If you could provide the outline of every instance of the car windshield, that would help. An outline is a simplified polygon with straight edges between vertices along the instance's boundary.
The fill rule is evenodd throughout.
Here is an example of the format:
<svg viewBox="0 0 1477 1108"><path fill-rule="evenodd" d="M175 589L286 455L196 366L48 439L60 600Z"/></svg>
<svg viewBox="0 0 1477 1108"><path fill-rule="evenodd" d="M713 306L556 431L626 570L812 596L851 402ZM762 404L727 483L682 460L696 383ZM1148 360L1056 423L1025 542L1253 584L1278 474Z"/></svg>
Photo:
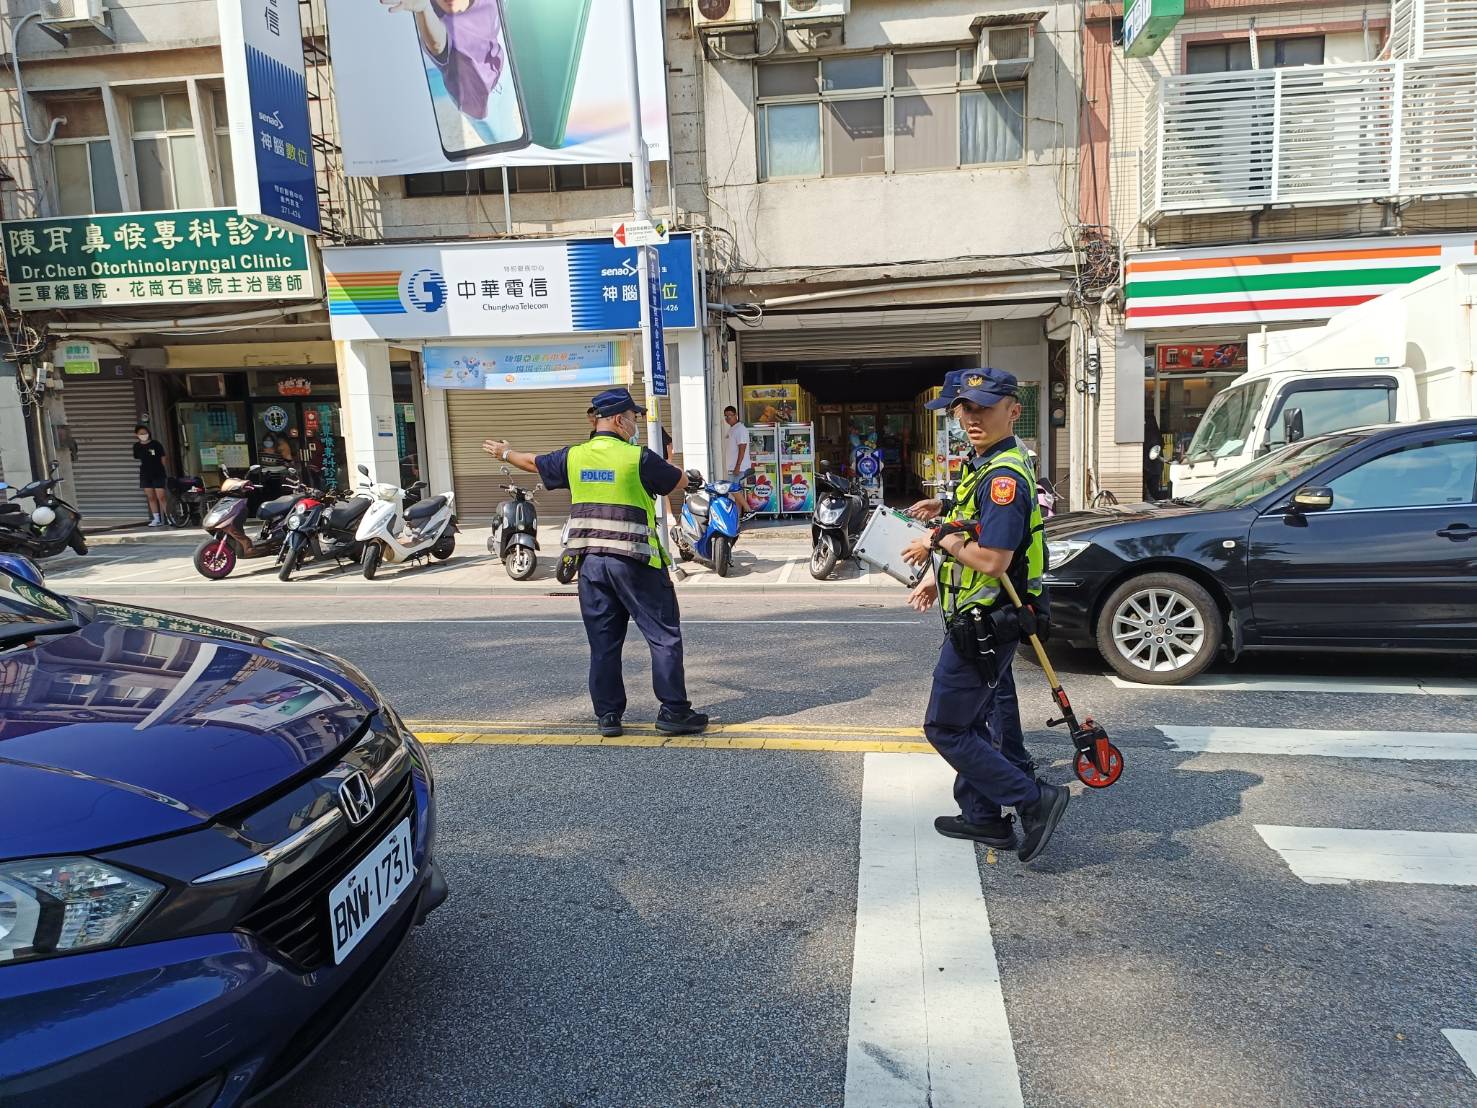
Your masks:
<svg viewBox="0 0 1477 1108"><path fill-rule="evenodd" d="M1239 453L1251 437L1256 417L1269 383L1264 379L1227 388L1215 396L1202 418L1186 452L1185 462L1222 458Z"/></svg>
<svg viewBox="0 0 1477 1108"><path fill-rule="evenodd" d="M1271 454L1209 485L1186 501L1197 506L1214 509L1224 509L1241 507L1282 486L1295 481L1305 472L1331 455L1360 440L1361 435L1341 434L1297 443Z"/></svg>
<svg viewBox="0 0 1477 1108"><path fill-rule="evenodd" d="M59 597L1 569L0 572L0 633L19 624L32 623L51 623L73 619L73 613Z"/></svg>

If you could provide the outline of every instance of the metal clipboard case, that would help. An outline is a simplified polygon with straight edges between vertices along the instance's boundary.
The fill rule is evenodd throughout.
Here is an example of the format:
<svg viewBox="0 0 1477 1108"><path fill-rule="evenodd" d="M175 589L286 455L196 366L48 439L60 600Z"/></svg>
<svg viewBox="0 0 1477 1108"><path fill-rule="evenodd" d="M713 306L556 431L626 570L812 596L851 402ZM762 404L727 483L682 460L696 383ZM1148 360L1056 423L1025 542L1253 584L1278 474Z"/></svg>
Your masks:
<svg viewBox="0 0 1477 1108"><path fill-rule="evenodd" d="M868 565L911 587L917 585L928 568L928 563L915 568L901 560L901 551L913 541L928 534L928 528L920 522L900 512L884 507L879 507L874 510L861 535L855 551L857 557Z"/></svg>

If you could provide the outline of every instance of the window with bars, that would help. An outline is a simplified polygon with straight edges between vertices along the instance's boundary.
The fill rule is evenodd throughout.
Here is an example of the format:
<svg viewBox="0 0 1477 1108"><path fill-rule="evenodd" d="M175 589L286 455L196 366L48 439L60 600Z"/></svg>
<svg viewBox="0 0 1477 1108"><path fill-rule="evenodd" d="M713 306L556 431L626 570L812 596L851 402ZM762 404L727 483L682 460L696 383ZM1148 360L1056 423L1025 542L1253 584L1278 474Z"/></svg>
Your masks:
<svg viewBox="0 0 1477 1108"><path fill-rule="evenodd" d="M601 163L597 164L510 167L508 171L508 189L514 193L543 193L633 187L632 169L628 163ZM501 194L503 186L500 168L405 175L405 196L413 198Z"/></svg>
<svg viewBox="0 0 1477 1108"><path fill-rule="evenodd" d="M120 212L123 208L103 99L98 95L50 101L48 107L53 118L65 117L52 146L52 155L58 214L65 216Z"/></svg>
<svg viewBox="0 0 1477 1108"><path fill-rule="evenodd" d="M1023 161L1025 145L1025 85L981 86L973 80L975 46L767 63L756 67L756 118L760 178L827 177L934 170Z"/></svg>

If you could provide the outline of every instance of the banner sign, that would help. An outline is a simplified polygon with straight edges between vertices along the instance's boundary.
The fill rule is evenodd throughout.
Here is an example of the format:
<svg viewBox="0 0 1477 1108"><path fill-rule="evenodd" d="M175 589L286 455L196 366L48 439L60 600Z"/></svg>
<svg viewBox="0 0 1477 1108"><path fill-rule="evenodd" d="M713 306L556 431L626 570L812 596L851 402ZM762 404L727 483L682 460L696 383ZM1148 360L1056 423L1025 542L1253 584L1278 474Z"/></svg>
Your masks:
<svg viewBox="0 0 1477 1108"><path fill-rule="evenodd" d="M1196 373L1211 370L1221 371L1244 370L1247 366L1247 347L1245 342L1214 344L1192 343L1167 343L1158 345L1156 351L1158 371L1174 373Z"/></svg>
<svg viewBox="0 0 1477 1108"><path fill-rule="evenodd" d="M579 387L606 388L633 382L630 344L622 340L590 343L489 346L427 345L422 352L426 385L442 389L517 390Z"/></svg>
<svg viewBox="0 0 1477 1108"><path fill-rule="evenodd" d="M428 0L393 5L375 0L328 0L336 101L347 174L367 176L565 163L622 163L631 161L624 0ZM668 158L664 41L665 8L656 0L634 4L644 134L652 161Z"/></svg>
<svg viewBox="0 0 1477 1108"><path fill-rule="evenodd" d="M88 216L3 222L0 226L11 307L28 310L252 300L301 300L318 298L316 267L306 237L226 209Z"/></svg>
<svg viewBox="0 0 1477 1108"><path fill-rule="evenodd" d="M217 0L237 209L294 230L317 234L320 224L298 0Z"/></svg>
<svg viewBox="0 0 1477 1108"><path fill-rule="evenodd" d="M1125 55L1129 57L1146 57L1155 53L1184 15L1184 0L1126 0L1122 29Z"/></svg>
<svg viewBox="0 0 1477 1108"><path fill-rule="evenodd" d="M618 248L608 239L550 240L328 248L323 251L332 336L335 340L506 337L596 331L637 331L641 322L636 248ZM654 248L661 263L657 295L665 328L690 328L697 325L692 234L674 234L669 244Z"/></svg>

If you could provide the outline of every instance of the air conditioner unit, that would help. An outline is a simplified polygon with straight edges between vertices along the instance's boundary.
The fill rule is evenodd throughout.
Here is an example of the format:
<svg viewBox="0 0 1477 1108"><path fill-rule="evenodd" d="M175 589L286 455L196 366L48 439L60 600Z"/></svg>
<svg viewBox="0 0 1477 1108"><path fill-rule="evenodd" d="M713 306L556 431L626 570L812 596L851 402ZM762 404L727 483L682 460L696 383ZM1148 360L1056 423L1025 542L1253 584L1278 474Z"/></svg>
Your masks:
<svg viewBox="0 0 1477 1108"><path fill-rule="evenodd" d="M758 20L756 14L757 0L692 0L692 16L695 29L701 32L721 32L740 28L756 26Z"/></svg>
<svg viewBox="0 0 1477 1108"><path fill-rule="evenodd" d="M821 24L842 22L848 13L850 0L782 0L782 20L787 23Z"/></svg>
<svg viewBox="0 0 1477 1108"><path fill-rule="evenodd" d="M1035 22L1014 24L980 26L979 31L978 66L977 81L982 84L993 84L1001 81L1021 79L1030 68L1034 57Z"/></svg>
<svg viewBox="0 0 1477 1108"><path fill-rule="evenodd" d="M43 0L41 8L43 15L39 22L42 28L65 41L65 34L71 31L90 28L99 31L111 39L112 33L108 21L104 0Z"/></svg>
<svg viewBox="0 0 1477 1108"><path fill-rule="evenodd" d="M226 397L226 386L223 374L191 374L186 376L186 391L191 398L200 399L217 399Z"/></svg>

